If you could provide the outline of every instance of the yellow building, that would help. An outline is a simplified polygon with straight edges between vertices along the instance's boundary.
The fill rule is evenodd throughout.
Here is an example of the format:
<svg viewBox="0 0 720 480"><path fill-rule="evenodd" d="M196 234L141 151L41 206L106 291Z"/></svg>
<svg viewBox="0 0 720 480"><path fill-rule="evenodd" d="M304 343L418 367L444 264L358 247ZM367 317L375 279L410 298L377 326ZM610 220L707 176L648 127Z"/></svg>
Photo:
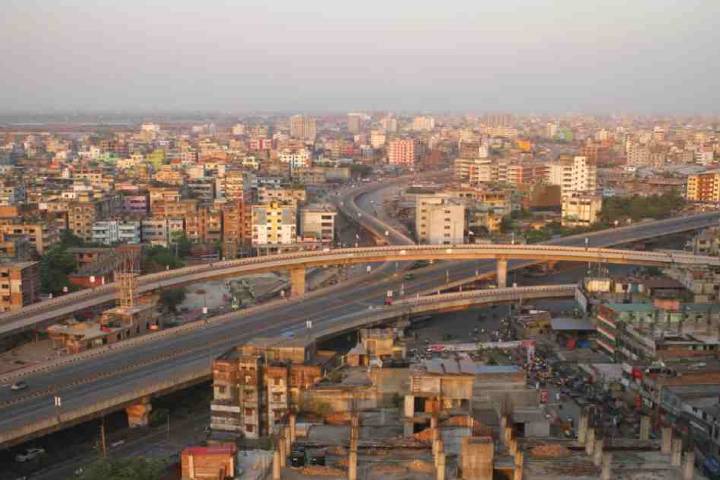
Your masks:
<svg viewBox="0 0 720 480"><path fill-rule="evenodd" d="M712 171L688 176L687 182L686 197L688 201L707 203L716 203L720 202L720 171Z"/></svg>

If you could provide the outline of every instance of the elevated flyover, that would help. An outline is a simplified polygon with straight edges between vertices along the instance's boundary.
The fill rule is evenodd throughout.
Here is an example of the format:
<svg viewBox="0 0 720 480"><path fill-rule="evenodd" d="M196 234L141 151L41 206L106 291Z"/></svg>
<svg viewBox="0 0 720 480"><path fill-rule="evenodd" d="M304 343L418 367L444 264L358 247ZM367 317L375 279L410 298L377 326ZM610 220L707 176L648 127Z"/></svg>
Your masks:
<svg viewBox="0 0 720 480"><path fill-rule="evenodd" d="M0 447L8 446L125 408L137 406L139 400L166 393L210 379L209 357L180 367L167 376L139 378L131 373L125 385L116 385L108 391L100 391L92 396L92 401L78 402L71 396L52 386L0 402ZM323 339L367 326L377 325L399 317L426 314L476 306L543 298L561 298L574 296L576 284L477 290L424 297L415 297L399 301L390 306L379 306L370 310L356 311L336 318L331 322L320 322L319 328L311 333L315 339ZM111 382L124 372L117 369L110 371L96 371L91 379L78 380L66 386L65 390L86 394L94 382ZM24 408L25 404L50 399L55 395L63 395L63 408L43 412ZM305 333L304 325L296 325L291 328L246 332L243 339L248 340L257 334L268 335L274 334L301 335ZM117 352L110 348L105 347L91 356L71 363L87 362L91 359L99 364L111 362ZM153 363L171 363L177 353L157 351ZM221 323L236 319L239 314L233 313L214 319L213 323ZM15 421L5 413L13 411L22 412ZM142 343L150 346L153 340L147 337ZM54 369L48 368L45 374L52 375Z"/></svg>
<svg viewBox="0 0 720 480"><path fill-rule="evenodd" d="M22 377L30 386L22 392L11 392L8 388L0 389L0 432L8 432L1 441L7 446L137 403L141 399L159 395L209 378L212 358L254 337L304 332L306 321L311 319L314 331L324 332L332 328L347 328L344 323L380 313L387 290L403 290L408 299L424 291L434 291L457 280L472 278L496 272L496 262L488 260L439 262L418 270L413 279L405 280L400 276L358 275L346 282L293 299L279 300L251 309L213 318L208 322L156 333L118 344L100 354L87 352L93 358L83 362L71 356L59 367L35 372ZM720 212L702 214L634 224L630 226L550 240L549 245L584 247L586 240L589 247L608 247L717 225ZM85 292L87 300L94 295L107 294L110 302L114 294L111 288L104 291ZM532 260L509 261L508 270L523 266ZM53 406L53 395L62 396L62 407L58 409ZM392 230L388 230L388 243L399 243ZM343 207L352 213L354 201L344 201ZM363 214L359 221L364 225L371 215ZM351 191L345 200L353 200L355 193Z"/></svg>
<svg viewBox="0 0 720 480"><path fill-rule="evenodd" d="M316 251L297 252L219 262L183 268L138 277L138 289L140 293L201 282L214 279L280 271L289 271L293 296L304 295L306 269L330 265L348 265L395 261L440 260L447 261L482 260L491 259L496 261L497 284L500 288L506 286L508 261L515 260L592 262L610 264L628 264L663 267L677 266L684 267L720 267L720 258L668 251L642 251L541 244L529 245L487 244L470 244L466 245L409 245L331 249ZM25 308L17 312L0 317L0 336L7 335L38 327L76 311L110 302L116 294L114 283L91 290L85 290Z"/></svg>

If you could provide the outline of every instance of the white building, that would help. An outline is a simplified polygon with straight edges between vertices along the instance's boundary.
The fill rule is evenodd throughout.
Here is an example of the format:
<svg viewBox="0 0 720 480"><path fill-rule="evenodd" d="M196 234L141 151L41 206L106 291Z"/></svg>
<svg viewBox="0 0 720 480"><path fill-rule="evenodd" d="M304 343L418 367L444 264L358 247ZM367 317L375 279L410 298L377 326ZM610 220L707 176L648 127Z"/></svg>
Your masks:
<svg viewBox="0 0 720 480"><path fill-rule="evenodd" d="M384 146L386 141L386 132L379 130L372 130L370 134L370 144L374 149L378 149Z"/></svg>
<svg viewBox="0 0 720 480"><path fill-rule="evenodd" d="M110 245L119 242L118 221L98 221L93 223L92 228L92 242Z"/></svg>
<svg viewBox="0 0 720 480"><path fill-rule="evenodd" d="M291 244L296 242L296 232L297 216L295 207L291 205L284 205L274 201L267 204L252 206L252 246L283 245Z"/></svg>
<svg viewBox="0 0 720 480"><path fill-rule="evenodd" d="M451 198L440 194L438 195L417 195L416 200L416 230L419 243L432 244L464 244L465 218L465 206L459 199Z"/></svg>
<svg viewBox="0 0 720 480"><path fill-rule="evenodd" d="M572 158L565 158L550 164L548 170L548 176L547 180L549 184L561 186L561 195L564 197L577 192L589 192L594 193L597 187L597 169L596 165L584 156L575 156Z"/></svg>
<svg viewBox="0 0 720 480"><path fill-rule="evenodd" d="M434 129L435 125L435 121L433 117L427 116L418 116L413 119L411 127L412 131L430 131Z"/></svg>
<svg viewBox="0 0 720 480"><path fill-rule="evenodd" d="M304 149L294 151L288 150L284 150L281 152L279 157L281 162L289 165L291 169L306 168L310 166L310 155L308 151Z"/></svg>
<svg viewBox="0 0 720 480"><path fill-rule="evenodd" d="M590 194L574 193L562 199L562 225L570 227L588 227L597 222L602 208L602 196Z"/></svg>
<svg viewBox="0 0 720 480"><path fill-rule="evenodd" d="M302 209L300 215L300 231L303 239L313 239L323 241L321 242L330 244L334 241L335 231L335 218L337 213L332 207L324 205L318 205L314 206L309 206Z"/></svg>

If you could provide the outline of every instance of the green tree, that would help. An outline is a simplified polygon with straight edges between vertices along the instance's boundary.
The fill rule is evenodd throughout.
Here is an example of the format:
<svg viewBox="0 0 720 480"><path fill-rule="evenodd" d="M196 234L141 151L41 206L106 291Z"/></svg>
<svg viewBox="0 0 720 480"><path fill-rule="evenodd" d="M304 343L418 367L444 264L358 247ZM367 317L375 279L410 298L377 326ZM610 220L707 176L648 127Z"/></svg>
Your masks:
<svg viewBox="0 0 720 480"><path fill-rule="evenodd" d="M150 273L167 270L167 268L173 269L182 267L185 264L178 258L174 254L171 250L163 246L155 245L145 250L142 268L145 273Z"/></svg>
<svg viewBox="0 0 720 480"><path fill-rule="evenodd" d="M186 292L184 287L177 288L173 288L162 290L160 294L159 302L166 307L171 311L176 312L177 310L177 306L181 304L185 300Z"/></svg>
<svg viewBox="0 0 720 480"><path fill-rule="evenodd" d="M354 177L366 177L371 174L373 170L371 166L363 164L352 164L350 167L351 175Z"/></svg>
<svg viewBox="0 0 720 480"><path fill-rule="evenodd" d="M159 460L147 459L140 457L133 458L111 459L98 460L89 466L79 477L84 480L157 480L161 477L165 469L165 463Z"/></svg>
<svg viewBox="0 0 720 480"><path fill-rule="evenodd" d="M188 238L184 232L173 232L171 241L174 249L179 257L184 259L191 255L192 243Z"/></svg>
<svg viewBox="0 0 720 480"><path fill-rule="evenodd" d="M75 260L72 254L61 244L57 244L49 249L40 259L40 266L41 290L45 293L51 293L55 295L61 293L64 287L72 288L67 276L74 271L76 266Z"/></svg>

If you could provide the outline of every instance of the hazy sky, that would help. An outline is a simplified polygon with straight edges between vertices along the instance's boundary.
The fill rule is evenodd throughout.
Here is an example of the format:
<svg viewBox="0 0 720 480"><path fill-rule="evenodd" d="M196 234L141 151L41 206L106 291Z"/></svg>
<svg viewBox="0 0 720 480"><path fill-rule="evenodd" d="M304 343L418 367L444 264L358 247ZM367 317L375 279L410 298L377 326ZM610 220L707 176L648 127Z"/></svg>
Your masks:
<svg viewBox="0 0 720 480"><path fill-rule="evenodd" d="M452 111L710 113L720 112L720 0L431 0L192 0L0 0L0 112L211 110L221 112L391 110Z"/></svg>

